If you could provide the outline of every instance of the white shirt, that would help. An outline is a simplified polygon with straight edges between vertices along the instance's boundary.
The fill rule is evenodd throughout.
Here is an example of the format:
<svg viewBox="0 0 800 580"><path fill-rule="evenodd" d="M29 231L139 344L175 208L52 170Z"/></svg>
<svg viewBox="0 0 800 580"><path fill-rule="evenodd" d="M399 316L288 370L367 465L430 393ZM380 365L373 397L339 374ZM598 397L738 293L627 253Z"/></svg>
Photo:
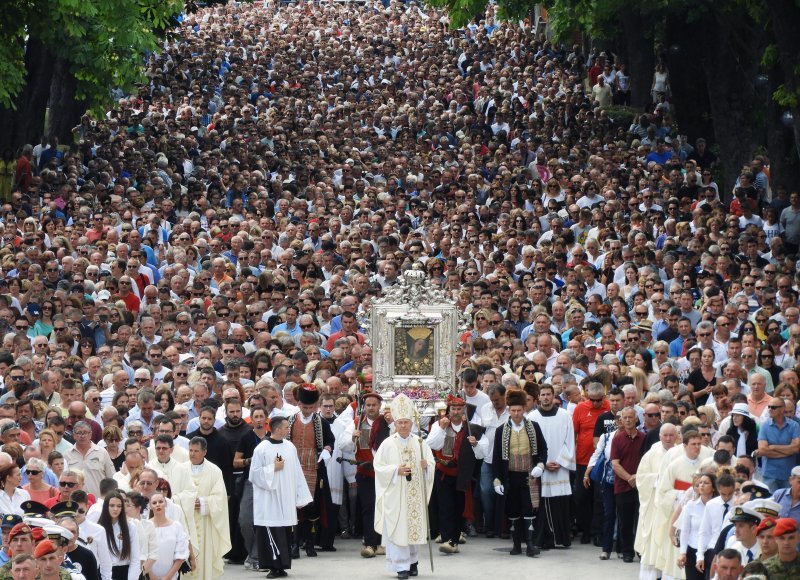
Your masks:
<svg viewBox="0 0 800 580"><path fill-rule="evenodd" d="M696 546L699 554L703 554L705 551L714 546L721 531L725 517L731 513L733 508L733 496L727 501L728 507L726 514L725 506L725 502L721 496L717 496L706 503L698 535Z"/></svg>
<svg viewBox="0 0 800 580"><path fill-rule="evenodd" d="M508 408L504 409L503 413L499 417L491 402L484 405L475 416L475 422L483 426L486 430L483 437L480 440L480 444L484 447L483 452L485 456L484 461L485 464L491 464L494 445L494 441L496 429L507 422L509 418Z"/></svg>

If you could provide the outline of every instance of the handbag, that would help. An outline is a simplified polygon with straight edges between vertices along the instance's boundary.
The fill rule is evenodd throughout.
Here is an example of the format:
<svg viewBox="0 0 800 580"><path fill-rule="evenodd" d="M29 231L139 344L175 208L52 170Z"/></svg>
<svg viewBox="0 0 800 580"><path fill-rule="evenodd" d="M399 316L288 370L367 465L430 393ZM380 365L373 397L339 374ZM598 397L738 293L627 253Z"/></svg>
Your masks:
<svg viewBox="0 0 800 580"><path fill-rule="evenodd" d="M611 462L606 460L604 451L600 456L598 460L592 468L589 476L592 481L599 483L604 483L607 485L613 485L615 478ZM605 441L604 446L608 443L608 436Z"/></svg>

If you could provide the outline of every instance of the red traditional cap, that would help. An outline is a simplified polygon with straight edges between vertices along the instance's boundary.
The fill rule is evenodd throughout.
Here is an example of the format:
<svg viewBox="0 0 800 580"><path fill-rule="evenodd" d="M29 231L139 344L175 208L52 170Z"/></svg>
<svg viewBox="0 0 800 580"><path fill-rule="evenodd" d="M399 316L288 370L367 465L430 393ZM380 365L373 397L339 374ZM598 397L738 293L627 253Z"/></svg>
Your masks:
<svg viewBox="0 0 800 580"><path fill-rule="evenodd" d="M775 527L773 531L773 536L777 537L795 532L799 529L796 521L792 518L781 518L776 521Z"/></svg>
<svg viewBox="0 0 800 580"><path fill-rule="evenodd" d="M9 542L18 535L27 534L31 535L32 533L31 528L26 524L22 523L18 523L13 527L9 533L8 538Z"/></svg>
<svg viewBox="0 0 800 580"><path fill-rule="evenodd" d="M774 528L777 522L777 519L772 517L765 517L755 530L757 535L766 530L770 530Z"/></svg>
<svg viewBox="0 0 800 580"><path fill-rule="evenodd" d="M383 401L382 397L379 393L372 391L368 391L362 394L362 398L365 400L368 398L374 398L380 401Z"/></svg>
<svg viewBox="0 0 800 580"><path fill-rule="evenodd" d="M51 541L46 539L37 544L36 548L34 549L33 556L38 559L49 554L55 553L57 549L56 545Z"/></svg>
<svg viewBox="0 0 800 580"><path fill-rule="evenodd" d="M466 401L460 397L451 394L447 396L446 402L448 406L466 406Z"/></svg>

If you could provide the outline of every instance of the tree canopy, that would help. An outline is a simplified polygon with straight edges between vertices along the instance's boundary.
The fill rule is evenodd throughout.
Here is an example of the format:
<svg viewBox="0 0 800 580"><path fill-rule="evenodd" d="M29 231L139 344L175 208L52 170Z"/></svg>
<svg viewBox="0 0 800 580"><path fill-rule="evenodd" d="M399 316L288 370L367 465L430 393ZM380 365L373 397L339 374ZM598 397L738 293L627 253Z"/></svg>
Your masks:
<svg viewBox="0 0 800 580"><path fill-rule="evenodd" d="M131 91L142 78L145 56L159 49L159 43L177 22L175 18L185 9L182 0L17 0L13 0L0 13L0 124L5 132L4 145L16 145L31 139L32 132L43 128L45 110L52 90L61 91L63 87L50 86L56 83L70 85L67 100L82 104L82 108L104 108L110 104L112 87ZM24 115L34 119L21 119Z"/></svg>
<svg viewBox="0 0 800 580"><path fill-rule="evenodd" d="M800 140L800 38L796 25L800 20L800 0L775 0L768 2L737 0L726 2L675 0L546 0L540 4L548 9L548 22L556 42L570 41L578 37L588 38L593 46L612 51L628 64L632 80L633 105L647 105L654 64L659 60L668 65L680 129L694 137L702 135L717 141L722 157L728 159L725 180L728 184L738 173L737 167L759 147L766 147L774 164L790 183L800 177L797 151ZM461 27L485 11L486 0L428 0L428 4L447 9L452 27ZM496 13L500 19L520 19L529 16L536 3L524 0L498 0ZM797 121L787 127L788 111Z"/></svg>

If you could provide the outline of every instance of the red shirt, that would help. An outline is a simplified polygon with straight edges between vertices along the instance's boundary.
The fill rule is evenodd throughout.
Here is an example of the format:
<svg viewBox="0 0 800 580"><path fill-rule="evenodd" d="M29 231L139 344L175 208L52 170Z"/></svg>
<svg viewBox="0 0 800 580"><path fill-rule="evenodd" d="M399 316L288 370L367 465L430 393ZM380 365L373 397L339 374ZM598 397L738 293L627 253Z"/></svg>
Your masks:
<svg viewBox="0 0 800 580"><path fill-rule="evenodd" d="M140 299L131 291L127 296L123 297L120 294L120 298L125 304L127 309L132 312L138 313L140 308Z"/></svg>
<svg viewBox="0 0 800 580"><path fill-rule="evenodd" d="M642 455L641 451L644 441L644 434L636 429L634 437L630 437L623 429L619 429L614 436L611 451L611 460L619 460L621 467L632 475L636 474ZM614 484L614 493L618 494L630 491L633 489L631 485L618 476L616 476Z"/></svg>
<svg viewBox="0 0 800 580"><path fill-rule="evenodd" d="M584 401L578 404L575 409L573 415L573 423L576 439L576 463L580 465L588 465L590 459L595 447L593 435L595 425L600 415L610 410L610 405L608 401L604 399L603 403L600 407L595 408L591 401Z"/></svg>

